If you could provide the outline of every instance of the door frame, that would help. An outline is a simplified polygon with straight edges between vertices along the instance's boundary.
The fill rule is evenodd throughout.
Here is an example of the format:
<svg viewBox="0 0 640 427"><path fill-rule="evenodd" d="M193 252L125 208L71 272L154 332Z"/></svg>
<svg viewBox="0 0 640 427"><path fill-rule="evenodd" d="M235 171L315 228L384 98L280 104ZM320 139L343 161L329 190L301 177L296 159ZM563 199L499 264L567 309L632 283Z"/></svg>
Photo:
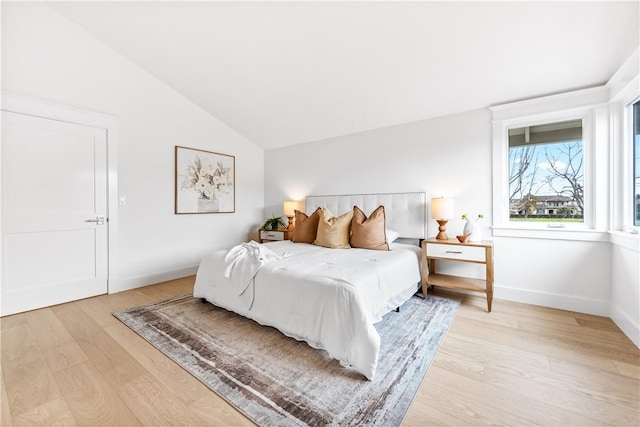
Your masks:
<svg viewBox="0 0 640 427"><path fill-rule="evenodd" d="M107 237L107 293L117 292L117 253L118 241L117 237L118 215L118 176L117 161L118 121L117 117L67 106L31 97L9 93L2 90L1 97L1 110L9 112L21 114L102 129L106 130L107 140L107 192L108 196L107 205L108 224ZM0 236L2 236L2 209L0 209ZM2 176L1 172L2 164L0 160L0 189L2 185ZM0 245L0 259L2 259L2 245ZM0 278L2 271L2 263L0 263Z"/></svg>

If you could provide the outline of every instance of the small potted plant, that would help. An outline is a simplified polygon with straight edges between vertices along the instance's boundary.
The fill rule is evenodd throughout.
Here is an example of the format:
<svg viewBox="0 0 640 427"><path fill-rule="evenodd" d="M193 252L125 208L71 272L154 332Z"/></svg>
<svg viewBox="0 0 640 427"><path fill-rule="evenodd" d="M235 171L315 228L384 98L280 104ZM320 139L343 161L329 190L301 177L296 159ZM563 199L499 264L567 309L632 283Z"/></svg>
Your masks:
<svg viewBox="0 0 640 427"><path fill-rule="evenodd" d="M283 221L281 217L276 216L272 214L273 216L265 221L265 222L262 227L262 230L276 230L280 228L286 228L286 225Z"/></svg>

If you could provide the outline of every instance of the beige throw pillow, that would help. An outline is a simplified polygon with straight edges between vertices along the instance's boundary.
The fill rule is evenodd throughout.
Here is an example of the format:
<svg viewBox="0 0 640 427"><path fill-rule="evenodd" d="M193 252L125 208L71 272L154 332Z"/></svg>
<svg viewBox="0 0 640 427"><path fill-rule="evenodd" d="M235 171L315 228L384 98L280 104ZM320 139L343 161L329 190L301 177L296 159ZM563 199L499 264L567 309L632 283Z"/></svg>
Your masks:
<svg viewBox="0 0 640 427"><path fill-rule="evenodd" d="M293 233L292 241L295 243L313 243L316 238L317 231L320 218L321 209L317 208L309 217L304 213L297 210L294 211L295 219L295 226Z"/></svg>
<svg viewBox="0 0 640 427"><path fill-rule="evenodd" d="M313 244L330 248L350 248L349 241L350 230L353 211L350 211L335 218L332 213L325 208L322 208L320 216L316 238Z"/></svg>
<svg viewBox="0 0 640 427"><path fill-rule="evenodd" d="M351 223L352 232L350 242L351 247L356 248L379 250L389 250L386 237L385 226L385 213L384 206L381 205L372 212L368 219L360 208L354 205L352 224Z"/></svg>

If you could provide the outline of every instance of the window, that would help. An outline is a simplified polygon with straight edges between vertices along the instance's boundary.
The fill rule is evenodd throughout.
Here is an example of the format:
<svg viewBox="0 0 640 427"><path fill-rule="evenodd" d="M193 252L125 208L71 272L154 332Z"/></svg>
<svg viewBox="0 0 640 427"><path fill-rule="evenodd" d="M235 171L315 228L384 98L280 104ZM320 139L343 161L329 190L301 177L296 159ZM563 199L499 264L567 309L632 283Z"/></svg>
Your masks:
<svg viewBox="0 0 640 427"><path fill-rule="evenodd" d="M611 157L609 92L606 86L489 107L492 113L492 129L493 235L500 237L515 237L591 241L604 238L609 225L611 208L609 172Z"/></svg>
<svg viewBox="0 0 640 427"><path fill-rule="evenodd" d="M509 186L509 222L584 223L584 168L582 119L565 121L513 128L508 128Z"/></svg>
<svg viewBox="0 0 640 427"><path fill-rule="evenodd" d="M633 160L633 174L634 184L632 185L633 191L633 210L634 226L640 226L640 100L633 105Z"/></svg>

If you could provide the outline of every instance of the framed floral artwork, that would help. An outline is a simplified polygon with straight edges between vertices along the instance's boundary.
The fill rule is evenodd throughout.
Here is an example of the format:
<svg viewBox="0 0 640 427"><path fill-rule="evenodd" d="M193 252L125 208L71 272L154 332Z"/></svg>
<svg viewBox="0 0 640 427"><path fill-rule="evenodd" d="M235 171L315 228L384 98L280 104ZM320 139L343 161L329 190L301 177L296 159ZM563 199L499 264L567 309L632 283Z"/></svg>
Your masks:
<svg viewBox="0 0 640 427"><path fill-rule="evenodd" d="M179 146L175 146L175 214L231 213L235 211L235 156Z"/></svg>

